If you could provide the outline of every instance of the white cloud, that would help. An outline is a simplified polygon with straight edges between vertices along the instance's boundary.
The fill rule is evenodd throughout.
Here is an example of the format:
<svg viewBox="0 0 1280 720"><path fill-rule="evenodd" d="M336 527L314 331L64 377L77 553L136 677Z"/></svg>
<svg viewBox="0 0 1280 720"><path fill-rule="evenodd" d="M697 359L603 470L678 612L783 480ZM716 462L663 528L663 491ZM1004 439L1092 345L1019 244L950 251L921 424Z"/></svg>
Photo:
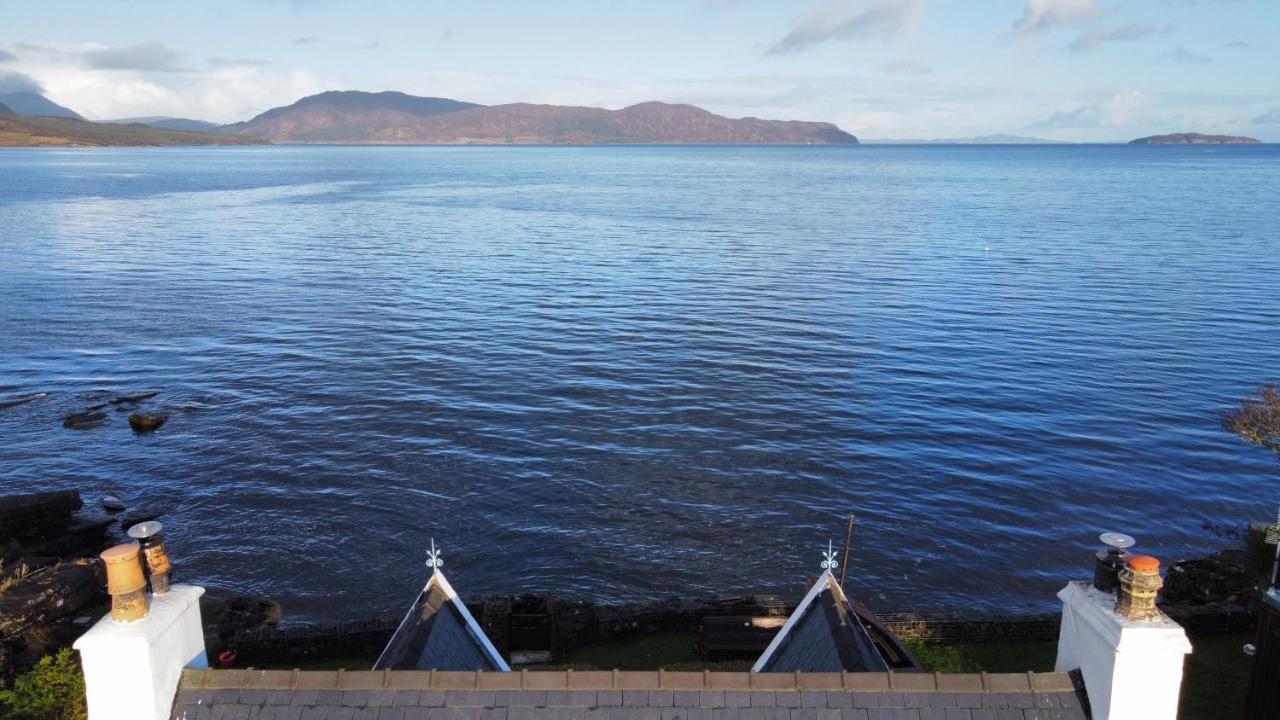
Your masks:
<svg viewBox="0 0 1280 720"><path fill-rule="evenodd" d="M160 52L146 46L112 48L94 44L13 45L2 50L16 50L21 60L16 67L29 84L39 85L48 98L94 120L157 115L188 117L216 122L235 122L309 94L343 85L335 81L324 81L314 73L285 68L255 60L212 58L205 62L193 62L177 51ZM177 57L184 72L157 72Z"/></svg>
<svg viewBox="0 0 1280 720"><path fill-rule="evenodd" d="M867 38L891 39L903 36L917 26L924 13L924 0L819 0L792 28L789 32L766 50L766 55L784 55L797 53L831 40L846 41Z"/></svg>
<svg viewBox="0 0 1280 720"><path fill-rule="evenodd" d="M1028 126L1033 129L1075 129L1125 126L1134 121L1136 114L1153 106L1155 102L1149 96L1135 89L1124 89L1099 102L1077 106L1067 109L1056 111L1049 116Z"/></svg>
<svg viewBox="0 0 1280 720"><path fill-rule="evenodd" d="M1106 44L1120 42L1131 42L1152 36L1160 30L1153 25L1142 22L1133 22L1108 30L1097 28L1082 33L1069 47L1072 52L1079 53L1093 50Z"/></svg>
<svg viewBox="0 0 1280 720"><path fill-rule="evenodd" d="M9 93L28 92L41 93L44 91L40 84L33 78L27 74L14 72L0 72L0 93Z"/></svg>
<svg viewBox="0 0 1280 720"><path fill-rule="evenodd" d="M1024 34L1048 30L1054 27L1088 21L1102 16L1103 10L1095 0L1026 0L1022 17L1014 22L1012 28L1015 33Z"/></svg>

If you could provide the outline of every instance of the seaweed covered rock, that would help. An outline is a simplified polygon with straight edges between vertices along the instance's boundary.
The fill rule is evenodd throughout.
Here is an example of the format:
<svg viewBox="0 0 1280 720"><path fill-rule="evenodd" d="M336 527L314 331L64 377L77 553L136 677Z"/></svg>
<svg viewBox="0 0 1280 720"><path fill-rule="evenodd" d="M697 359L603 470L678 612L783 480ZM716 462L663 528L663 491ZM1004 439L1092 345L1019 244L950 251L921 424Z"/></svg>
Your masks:
<svg viewBox="0 0 1280 720"><path fill-rule="evenodd" d="M127 417L129 423L134 432L139 434L152 432L158 429L164 424L167 419L167 415L163 413L148 413L134 412Z"/></svg>
<svg viewBox="0 0 1280 720"><path fill-rule="evenodd" d="M1177 562L1169 569L1161 595L1161 603L1179 605L1200 605L1212 603L1249 603L1258 591L1255 575L1249 570L1248 555L1244 550L1230 549L1218 552L1206 557Z"/></svg>

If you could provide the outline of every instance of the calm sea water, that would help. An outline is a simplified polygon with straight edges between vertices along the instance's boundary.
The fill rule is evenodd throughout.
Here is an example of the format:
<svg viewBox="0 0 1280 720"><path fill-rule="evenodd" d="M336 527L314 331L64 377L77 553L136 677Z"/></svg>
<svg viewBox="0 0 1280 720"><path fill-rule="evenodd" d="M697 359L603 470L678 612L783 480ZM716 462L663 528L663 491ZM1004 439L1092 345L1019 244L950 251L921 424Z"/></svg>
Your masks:
<svg viewBox="0 0 1280 720"><path fill-rule="evenodd" d="M275 595L291 619L328 620L401 612L425 577L424 550L434 536L463 595L531 591L616 600L757 590L796 595L851 511L858 515L849 584L874 609L1050 607L1065 580L1086 577L1098 531L1134 533L1143 549L1171 560L1223 545L1203 524L1267 518L1280 500L1274 459L1221 431L1217 415L1262 382L1280 380L1280 147L1049 147L651 148L304 148L0 151L0 398L47 391L45 400L0 411L0 492L78 487L92 500L109 491L135 505L164 502L170 549L183 578L218 589ZM93 430L64 430L61 418L118 393L160 390L144 407L172 412L160 432L135 437L120 413Z"/></svg>

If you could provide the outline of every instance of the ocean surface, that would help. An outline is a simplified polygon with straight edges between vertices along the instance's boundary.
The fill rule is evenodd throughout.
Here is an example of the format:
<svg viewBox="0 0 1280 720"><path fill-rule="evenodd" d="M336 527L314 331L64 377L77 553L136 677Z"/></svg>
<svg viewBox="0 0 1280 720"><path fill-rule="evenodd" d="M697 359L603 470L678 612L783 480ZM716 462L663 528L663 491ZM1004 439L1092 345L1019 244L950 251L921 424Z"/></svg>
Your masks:
<svg viewBox="0 0 1280 720"><path fill-rule="evenodd" d="M1139 548L1169 561L1224 547L1211 525L1270 518L1280 497L1275 458L1221 430L1218 415L1265 381L1280 381L1280 147L383 147L0 150L0 401L42 391L47 398L0 410L0 492L79 488L92 506L109 491L133 506L164 505L167 540L180 580L280 599L288 621L324 621L400 614L426 577L425 551L434 537L453 583L466 598L531 590L614 602L756 591L798 596L832 538L839 553L849 512L858 516L848 574L851 591L875 610L1050 609L1065 581L1090 577L1097 533L1111 529L1137 535ZM65 430L62 418L121 394L155 390L139 408L171 413L159 432L136 436L115 405L96 427Z"/></svg>

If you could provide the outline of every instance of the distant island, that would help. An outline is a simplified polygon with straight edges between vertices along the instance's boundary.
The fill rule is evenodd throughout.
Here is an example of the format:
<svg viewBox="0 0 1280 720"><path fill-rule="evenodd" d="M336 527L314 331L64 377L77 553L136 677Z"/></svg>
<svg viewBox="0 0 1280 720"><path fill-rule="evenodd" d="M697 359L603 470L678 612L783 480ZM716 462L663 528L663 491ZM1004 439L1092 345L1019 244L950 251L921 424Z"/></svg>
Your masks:
<svg viewBox="0 0 1280 720"><path fill-rule="evenodd" d="M669 144L857 144L857 138L830 123L727 118L691 105L647 102L617 110L522 103L487 106L443 98L417 97L396 92L331 91L303 98L290 106L269 110L248 121L225 126L218 132L244 135L275 143L332 144Z"/></svg>
<svg viewBox="0 0 1280 720"><path fill-rule="evenodd" d="M1262 144L1260 140L1251 137L1223 135L1210 135L1198 133L1176 133L1170 134L1149 136L1133 140L1128 144L1155 145L1219 144Z"/></svg>

